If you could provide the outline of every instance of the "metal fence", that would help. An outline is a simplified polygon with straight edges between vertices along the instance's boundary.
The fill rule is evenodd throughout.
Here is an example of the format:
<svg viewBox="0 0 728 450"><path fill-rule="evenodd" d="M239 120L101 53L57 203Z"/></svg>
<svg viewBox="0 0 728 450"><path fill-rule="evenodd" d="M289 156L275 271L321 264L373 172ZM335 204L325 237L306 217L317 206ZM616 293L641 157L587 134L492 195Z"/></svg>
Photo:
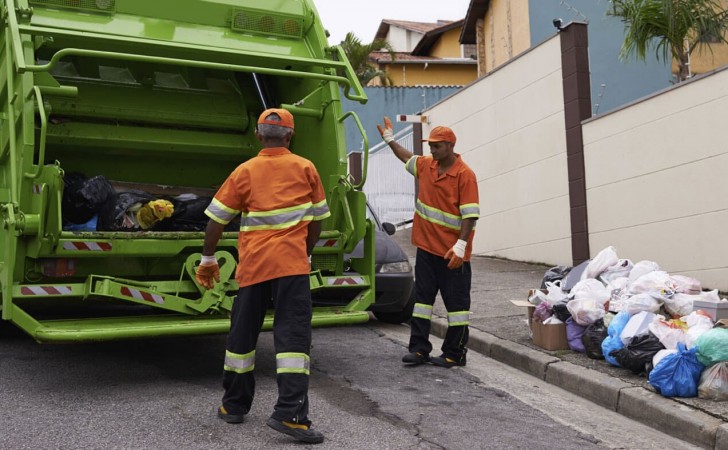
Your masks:
<svg viewBox="0 0 728 450"><path fill-rule="evenodd" d="M413 176L406 172L404 165L393 153L383 141L370 149L367 180L364 186L364 191L373 210L382 222L390 222L396 225L400 225L412 219L414 213L415 195L415 182ZM394 137L397 142L408 150L413 151L413 128L410 126L397 133Z"/></svg>

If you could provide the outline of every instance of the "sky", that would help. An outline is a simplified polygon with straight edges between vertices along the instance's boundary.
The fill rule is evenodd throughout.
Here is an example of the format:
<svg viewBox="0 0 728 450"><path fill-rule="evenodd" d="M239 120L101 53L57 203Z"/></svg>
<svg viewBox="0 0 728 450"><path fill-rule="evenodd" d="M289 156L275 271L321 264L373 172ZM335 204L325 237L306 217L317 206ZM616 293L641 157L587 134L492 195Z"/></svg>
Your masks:
<svg viewBox="0 0 728 450"><path fill-rule="evenodd" d="M339 44L348 32L353 32L364 43L371 42L382 20L387 19L421 22L435 22L439 19L446 20L457 20L465 18L471 0L369 0L365 2L356 2L349 0L313 0L320 14L324 26L330 33L329 44Z"/></svg>

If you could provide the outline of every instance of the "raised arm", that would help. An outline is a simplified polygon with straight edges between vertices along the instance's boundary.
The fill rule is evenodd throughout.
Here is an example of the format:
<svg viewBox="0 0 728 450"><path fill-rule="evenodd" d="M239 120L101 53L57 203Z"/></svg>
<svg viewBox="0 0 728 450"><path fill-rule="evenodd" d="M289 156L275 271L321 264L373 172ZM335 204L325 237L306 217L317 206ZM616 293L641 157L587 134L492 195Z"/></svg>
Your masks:
<svg viewBox="0 0 728 450"><path fill-rule="evenodd" d="M394 140L393 135L393 129L391 121L388 117L384 116L384 127L378 124L377 127L383 139L392 150L395 155L399 159L404 163L410 160L414 156L413 153L403 147Z"/></svg>

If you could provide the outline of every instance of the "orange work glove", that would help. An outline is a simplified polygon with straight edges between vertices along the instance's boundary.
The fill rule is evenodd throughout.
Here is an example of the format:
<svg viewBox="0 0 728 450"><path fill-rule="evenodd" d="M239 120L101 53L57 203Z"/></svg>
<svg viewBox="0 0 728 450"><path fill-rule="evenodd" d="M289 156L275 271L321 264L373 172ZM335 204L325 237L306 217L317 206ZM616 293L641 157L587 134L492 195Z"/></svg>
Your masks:
<svg viewBox="0 0 728 450"><path fill-rule="evenodd" d="M208 260L206 261L203 255L203 262L197 267L196 274L196 279L198 283L207 289L212 289L214 286L214 282L220 282L219 266L214 256L209 257L212 261Z"/></svg>
<svg viewBox="0 0 728 450"><path fill-rule="evenodd" d="M448 267L450 269L456 269L462 266L466 248L467 244L466 240L458 240L454 246L449 250L445 254L444 258L449 260Z"/></svg>
<svg viewBox="0 0 728 450"><path fill-rule="evenodd" d="M378 124L377 125L378 130L380 133L384 141L388 144L394 140L393 135L393 127L390 119L386 116L384 116L384 128Z"/></svg>

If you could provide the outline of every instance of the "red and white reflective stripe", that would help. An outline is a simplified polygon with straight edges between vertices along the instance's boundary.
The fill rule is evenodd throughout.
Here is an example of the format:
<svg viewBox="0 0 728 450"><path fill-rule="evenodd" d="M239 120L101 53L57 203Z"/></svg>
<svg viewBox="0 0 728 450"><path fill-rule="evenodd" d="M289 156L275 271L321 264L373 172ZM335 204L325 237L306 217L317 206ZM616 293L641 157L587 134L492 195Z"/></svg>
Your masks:
<svg viewBox="0 0 728 450"><path fill-rule="evenodd" d="M92 242L76 241L74 242L64 242L63 246L64 250L75 251L112 251L112 243L108 242Z"/></svg>
<svg viewBox="0 0 728 450"><path fill-rule="evenodd" d="M42 185L34 184L32 188L33 193L36 194L41 194L42 192Z"/></svg>
<svg viewBox="0 0 728 450"><path fill-rule="evenodd" d="M317 241L316 246L321 247L334 247L338 243L338 239L323 239Z"/></svg>
<svg viewBox="0 0 728 450"><path fill-rule="evenodd" d="M355 285L364 284L364 279L361 277L339 277L335 278L328 278L328 285L338 286L339 285Z"/></svg>
<svg viewBox="0 0 728 450"><path fill-rule="evenodd" d="M125 287L121 287L121 293L122 295L140 300L142 300L159 304L164 304L165 302L163 297L159 295L151 293Z"/></svg>
<svg viewBox="0 0 728 450"><path fill-rule="evenodd" d="M20 290L21 295L28 296L49 296L68 295L72 295L72 290L71 286L22 286Z"/></svg>

